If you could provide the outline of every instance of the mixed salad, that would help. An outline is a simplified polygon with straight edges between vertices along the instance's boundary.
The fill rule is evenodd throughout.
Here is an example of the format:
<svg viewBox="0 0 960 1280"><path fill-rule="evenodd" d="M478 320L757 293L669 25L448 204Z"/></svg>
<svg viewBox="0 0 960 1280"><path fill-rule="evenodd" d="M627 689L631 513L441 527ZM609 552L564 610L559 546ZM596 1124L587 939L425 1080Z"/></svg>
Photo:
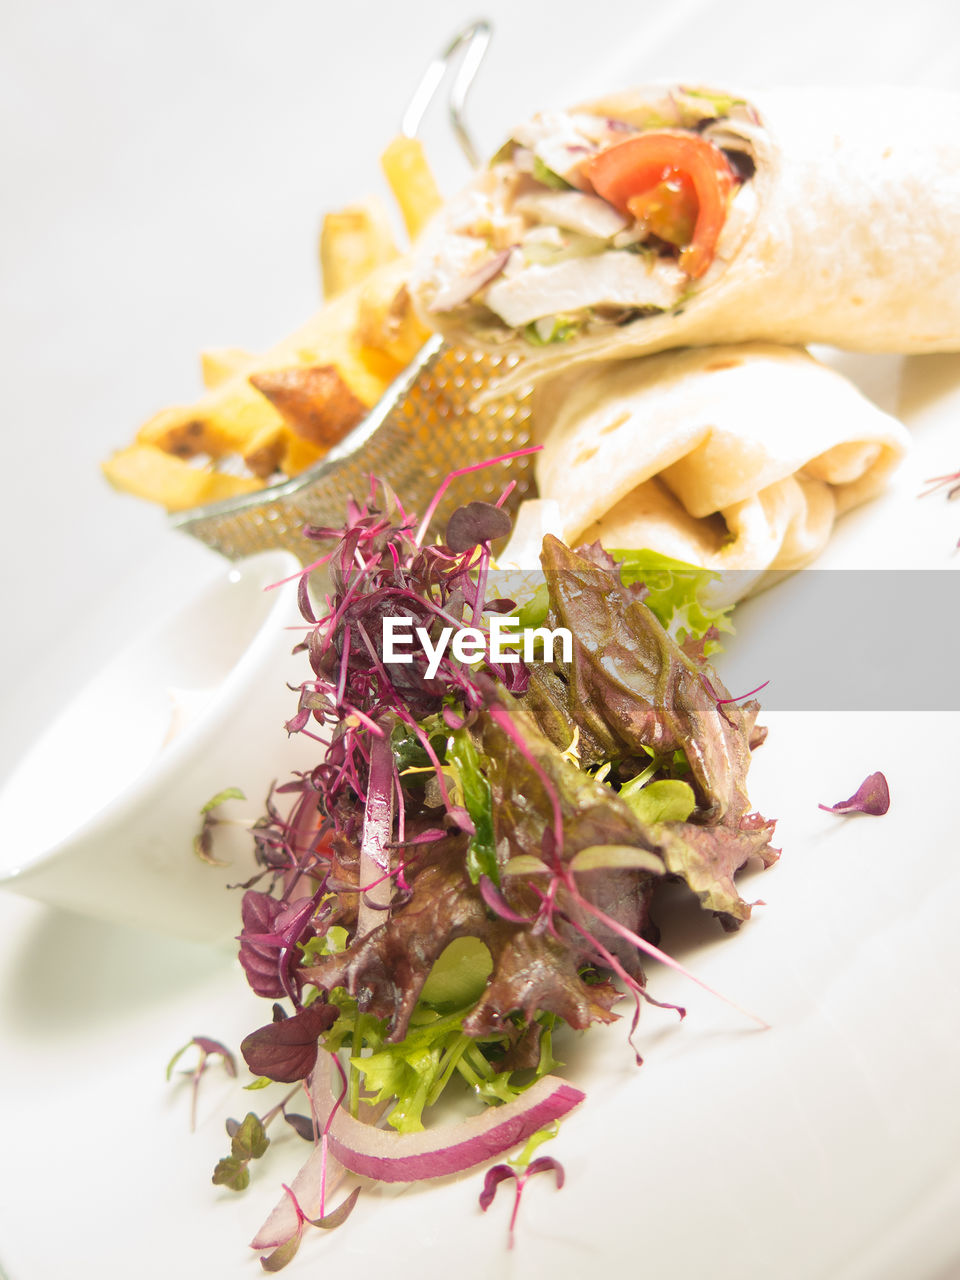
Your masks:
<svg viewBox="0 0 960 1280"><path fill-rule="evenodd" d="M669 94L658 106L628 120L582 111L544 113L521 125L494 158L489 169L448 206L443 237L428 265L422 293L429 313L464 312L480 335L491 341L520 332L533 346L563 341L587 329L591 332L677 307L718 256L730 256L752 216L754 163L749 134L756 117L747 103L727 97L690 90Z"/></svg>
<svg viewBox="0 0 960 1280"><path fill-rule="evenodd" d="M317 766L275 788L254 833L260 872L244 887L240 959L252 989L273 1004L272 1016L240 1046L258 1084L279 1081L306 1088L311 1114L287 1117L313 1145L310 1158L254 1241L271 1271L291 1258L308 1223L327 1228L343 1222L358 1193L338 1200L336 1186L351 1173L393 1182L436 1177L479 1165L527 1142L521 1161L489 1170L481 1201L486 1208L501 1180L513 1178L516 1196L532 1172L563 1173L555 1160L532 1152L584 1095L554 1074L553 1034L560 1023L579 1029L612 1020L624 992L634 1000L633 1037L643 1002L659 1003L646 987L645 956L684 970L657 946L656 901L664 884L682 882L727 930L751 915L733 877L750 857L771 864L773 824L751 810L745 782L752 749L763 739L756 702L730 698L706 657L728 620L702 602L707 573L645 552L614 558L597 545L573 549L546 537L539 580L506 598L490 547L511 525L501 505L473 501L452 515L441 542L425 540L434 505L419 523L381 483L363 505L351 502L343 529L309 528L309 537L329 541L329 595L318 613L304 572L300 586L307 674L287 729L317 737ZM462 662L448 648L438 661L413 651L406 663L384 661L384 619L410 618L438 643L444 628L472 627L489 636L491 619L511 616L529 645L497 663L486 653ZM288 1098L267 1115L231 1123L231 1154L218 1165L214 1180L240 1190L267 1142L264 1122L285 1111ZM464 1082L488 1110L454 1127L425 1128L424 1119L453 1081ZM569 660L547 661L546 638L553 627L570 631Z"/></svg>

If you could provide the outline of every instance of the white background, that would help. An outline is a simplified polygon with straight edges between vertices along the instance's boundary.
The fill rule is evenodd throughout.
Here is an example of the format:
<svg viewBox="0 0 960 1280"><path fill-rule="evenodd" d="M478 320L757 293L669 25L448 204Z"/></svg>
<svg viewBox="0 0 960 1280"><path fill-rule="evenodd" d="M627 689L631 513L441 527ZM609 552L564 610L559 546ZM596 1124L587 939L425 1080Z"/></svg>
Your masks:
<svg viewBox="0 0 960 1280"><path fill-rule="evenodd" d="M108 490L97 464L157 408L198 394L198 351L205 346L263 347L305 319L318 300L315 240L322 211L383 187L376 163L429 56L477 10L462 3L190 2L3 3L0 48L0 296L3 618L0 634L1 774L74 684L210 569L211 554L167 530L162 512ZM193 1153L182 1095L165 1093L158 1077L169 1051L195 1032L236 1037L253 1023L228 953L156 940L7 899L0 902L0 1019L5 1183L0 1205L0 1262L15 1280L60 1276L258 1275L242 1248L257 1214L208 1187L206 1166L221 1144L216 1085ZM960 10L946 0L861 4L674 0L658 6L607 1L506 4L486 2L496 36L469 115L483 150L493 150L515 118L597 89L673 74L728 84L959 84ZM821 1145L823 1196L785 1176L776 1211L720 1223L697 1201L673 1223L688 1259L701 1220L718 1236L712 1275L952 1277L956 1254L943 1229L958 1205L947 1183L922 1178L949 1164L935 1104L901 1124L903 1197L885 1176L873 1212L830 1213L830 1147ZM920 984L904 991L882 945L873 970L893 985L889 1008L844 1035L852 1053L876 1060L929 1033L916 1058L878 1086L882 1100L943 1088L949 1043L904 1011L908 999L925 1001L947 955L902 960ZM637 1221L630 1231L601 1229L603 1179L623 1183L597 1136L593 1189L563 1203L570 1239L593 1243L607 1261L642 1267L645 1181L668 1169L679 1205L696 1173L652 1143L637 1153ZM382 1208L392 1252L367 1253L379 1219L371 1212L337 1255L339 1267L380 1264L424 1276L481 1265L447 1256L432 1270L401 1232L428 1210L426 1191ZM924 1211L934 1224L914 1235L942 1244L905 1270L876 1241L880 1226ZM791 827L793 871L764 896L785 904L792 884L815 918L824 907L798 869L803 845L821 837L821 825L804 809ZM740 955L758 969L811 942L801 929L775 939L770 913ZM791 1106L823 1145L863 1094L852 1086L810 1122L801 1085L791 1084ZM504 1223L474 1222L472 1193L454 1198L449 1187L436 1191L451 1218L437 1234L449 1246L457 1213L469 1218L472 1248L485 1250ZM465 173L436 118L425 134L442 177L454 185ZM875 766L870 751L886 730L859 727L847 756L854 782ZM854 1223L827 1261L809 1245L818 1221ZM957 723L933 717L923 733L929 760L943 761ZM805 726L780 762L783 770L820 752L820 730ZM927 785L901 729L891 753L912 785ZM903 903L879 896L863 910L881 932ZM927 854L946 852L942 827L920 803ZM818 973L850 954L818 929ZM819 1058L799 1034L793 1047L815 1073L836 1051ZM856 890L848 868L838 875L851 899L829 914L839 930ZM932 899L912 927L949 928ZM726 1169L756 1161L764 1143L750 1138ZM935 555L947 560L950 524L939 518ZM824 769L822 800L850 793ZM917 827L901 818L897 838L917 850ZM943 988L937 1018L950 1017L955 991ZM588 1265L585 1243L571 1255L571 1275ZM860 834L848 850L869 875ZM909 1166L918 1149L932 1153L918 1174ZM879 1130L867 1112L854 1140ZM623 1118L611 1111L604 1122L615 1138ZM937 762L934 775L948 789L951 775ZM526 1253L526 1274L536 1274L536 1251ZM647 1064L654 1097L659 1066Z"/></svg>

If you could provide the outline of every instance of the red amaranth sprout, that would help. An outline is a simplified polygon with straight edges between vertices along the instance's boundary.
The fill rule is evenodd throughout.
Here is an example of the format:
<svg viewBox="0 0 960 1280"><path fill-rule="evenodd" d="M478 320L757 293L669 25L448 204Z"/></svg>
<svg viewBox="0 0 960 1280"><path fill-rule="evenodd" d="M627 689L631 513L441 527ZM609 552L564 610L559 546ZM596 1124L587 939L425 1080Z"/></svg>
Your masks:
<svg viewBox="0 0 960 1280"><path fill-rule="evenodd" d="M337 840L360 850L358 936L379 924L390 905L394 880L404 892L403 868L390 870L390 851L407 841L401 777L391 750L393 727L402 726L416 737L434 769L448 821L470 834L474 827L467 811L451 799L441 764L420 722L442 712L463 722L471 712L488 704L489 691L472 669L444 653L435 675L428 678L426 656L413 652L411 664L389 666L383 660L383 620L388 617L408 617L435 637L437 626L463 626L466 618L489 638L483 614L512 608L512 601L485 600L491 541L509 529L502 507L514 484L508 485L496 504L471 503L451 517L452 544L421 545L445 490L454 478L537 451L533 446L454 471L442 482L418 525L390 489L372 478L367 502L348 501L344 528L306 527L310 540L335 540L335 547L299 573L298 602L308 630L299 648L307 653L313 676L300 685L297 711L287 722L287 731L312 737L327 747L324 758L311 772L277 790L300 792L289 818L284 820L273 803L255 833L259 862L281 882L280 898L249 892L241 938L241 961L254 990L267 995L285 994L300 1003L294 972L299 947L334 921L316 919L316 910L326 889ZM323 564L329 565L331 589L319 618L308 593L309 572ZM513 693L524 692L529 673L520 661L494 672ZM307 894L315 908L296 913L280 934L275 926L284 907Z"/></svg>

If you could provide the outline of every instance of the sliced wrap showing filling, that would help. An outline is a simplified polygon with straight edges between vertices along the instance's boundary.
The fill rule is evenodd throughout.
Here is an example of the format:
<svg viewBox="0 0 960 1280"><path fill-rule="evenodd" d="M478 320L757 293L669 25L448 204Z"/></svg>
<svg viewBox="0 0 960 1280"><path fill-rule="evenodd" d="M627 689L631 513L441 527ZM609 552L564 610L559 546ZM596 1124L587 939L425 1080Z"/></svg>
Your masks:
<svg viewBox="0 0 960 1280"><path fill-rule="evenodd" d="M878 493L910 443L905 427L865 398L850 381L798 349L756 343L682 350L639 359L601 363L557 377L536 389L533 418L543 448L536 462L538 490L561 522L555 531L573 545L598 541L609 550L645 548L714 570L762 574L770 569L791 570L810 563L824 549L838 515ZM736 579L737 591L752 589L749 576Z"/></svg>
<svg viewBox="0 0 960 1280"><path fill-rule="evenodd" d="M484 173L448 205L442 231L420 265L419 300L428 317L462 319L484 340L496 342L521 336L534 346L562 342L583 332L598 332L680 306L695 282L719 269L740 238L751 216L750 180L755 168L748 134L756 116L745 102L691 91L673 91L631 123L583 111L543 113L517 129Z"/></svg>

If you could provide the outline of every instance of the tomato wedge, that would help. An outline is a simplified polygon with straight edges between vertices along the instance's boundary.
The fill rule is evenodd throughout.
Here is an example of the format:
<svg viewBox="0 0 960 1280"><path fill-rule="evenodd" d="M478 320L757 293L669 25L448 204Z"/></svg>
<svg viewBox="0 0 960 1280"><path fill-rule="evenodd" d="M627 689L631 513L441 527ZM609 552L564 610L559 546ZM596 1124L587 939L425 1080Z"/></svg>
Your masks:
<svg viewBox="0 0 960 1280"><path fill-rule="evenodd" d="M696 134L658 131L636 135L597 154L582 165L582 172L597 194L624 213L647 223L653 233L681 248L679 266L692 279L700 278L710 266L726 218L729 197L736 183L735 174L720 147Z"/></svg>

